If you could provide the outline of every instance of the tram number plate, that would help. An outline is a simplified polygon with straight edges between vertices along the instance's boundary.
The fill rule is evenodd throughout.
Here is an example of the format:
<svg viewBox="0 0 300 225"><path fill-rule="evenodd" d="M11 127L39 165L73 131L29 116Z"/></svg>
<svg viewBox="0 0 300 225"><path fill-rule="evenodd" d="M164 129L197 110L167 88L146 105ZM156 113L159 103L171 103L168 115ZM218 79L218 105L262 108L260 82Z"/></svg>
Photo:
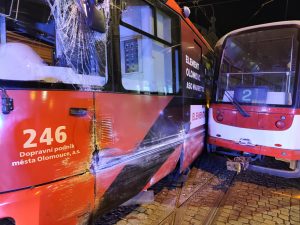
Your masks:
<svg viewBox="0 0 300 225"><path fill-rule="evenodd" d="M236 87L234 91L234 97L238 102L243 103L266 103L267 95L268 90L267 87Z"/></svg>

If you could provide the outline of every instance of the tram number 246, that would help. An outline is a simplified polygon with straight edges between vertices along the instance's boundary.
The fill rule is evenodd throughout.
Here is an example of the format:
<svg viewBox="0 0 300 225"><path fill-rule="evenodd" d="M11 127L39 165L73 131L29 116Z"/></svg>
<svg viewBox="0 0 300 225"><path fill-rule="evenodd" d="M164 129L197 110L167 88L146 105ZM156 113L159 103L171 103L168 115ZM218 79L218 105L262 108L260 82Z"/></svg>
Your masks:
<svg viewBox="0 0 300 225"><path fill-rule="evenodd" d="M66 126L60 126L56 128L54 134L54 139L52 137L52 128L45 128L41 135L40 136L39 141L37 144L37 142L36 138L37 134L36 130L32 129L29 129L23 130L23 135L29 135L26 142L23 144L23 148L32 148L37 147L38 144L46 143L47 145L51 145L54 140L58 143L64 143L67 139L67 135L65 131L66 130Z"/></svg>

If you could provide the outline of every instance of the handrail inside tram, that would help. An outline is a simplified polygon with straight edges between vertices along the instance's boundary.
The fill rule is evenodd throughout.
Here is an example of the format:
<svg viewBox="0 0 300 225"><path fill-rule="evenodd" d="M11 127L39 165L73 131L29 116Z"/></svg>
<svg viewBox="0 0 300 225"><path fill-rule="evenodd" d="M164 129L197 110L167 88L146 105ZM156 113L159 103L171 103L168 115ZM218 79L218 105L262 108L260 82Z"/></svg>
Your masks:
<svg viewBox="0 0 300 225"><path fill-rule="evenodd" d="M233 72L219 73L223 75L223 74L236 75L242 74L243 76L243 74L247 75L249 74L251 75L256 74L260 75L258 74L280 74L284 73L288 74L294 72L292 71L282 71L276 72L272 71L268 72L269 71L265 71L261 72Z"/></svg>

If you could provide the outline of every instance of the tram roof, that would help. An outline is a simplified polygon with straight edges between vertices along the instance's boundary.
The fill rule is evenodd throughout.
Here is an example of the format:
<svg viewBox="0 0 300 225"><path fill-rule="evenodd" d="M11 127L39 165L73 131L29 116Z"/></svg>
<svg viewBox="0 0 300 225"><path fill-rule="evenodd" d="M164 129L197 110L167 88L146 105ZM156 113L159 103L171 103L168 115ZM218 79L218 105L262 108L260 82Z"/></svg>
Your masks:
<svg viewBox="0 0 300 225"><path fill-rule="evenodd" d="M223 45L224 42L227 37L237 33L245 31L259 28L275 26L288 25L299 25L300 27L300 20L292 20L290 21L284 21L268 23L258 25L250 26L234 30L228 33L219 39L220 40L216 43L215 48L220 46Z"/></svg>
<svg viewBox="0 0 300 225"><path fill-rule="evenodd" d="M204 37L195 26L191 21L190 19L185 17L183 14L182 8L181 8L175 0L167 0L166 3L166 4L179 14L182 18L182 19L186 21L187 23L198 36L202 41L208 49L209 51L213 51L213 48Z"/></svg>

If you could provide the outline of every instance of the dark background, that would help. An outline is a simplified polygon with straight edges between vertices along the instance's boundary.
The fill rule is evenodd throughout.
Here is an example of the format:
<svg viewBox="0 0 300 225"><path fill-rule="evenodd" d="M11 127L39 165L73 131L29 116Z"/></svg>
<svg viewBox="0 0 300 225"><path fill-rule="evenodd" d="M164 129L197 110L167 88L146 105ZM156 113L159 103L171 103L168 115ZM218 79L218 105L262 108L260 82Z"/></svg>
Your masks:
<svg viewBox="0 0 300 225"><path fill-rule="evenodd" d="M191 11L190 19L194 22L200 31L209 38L212 45L215 43L216 39L233 30L247 26L265 23L288 20L300 20L300 0L184 0L176 0L181 7L188 6ZM213 25L211 18L215 18L215 26Z"/></svg>

